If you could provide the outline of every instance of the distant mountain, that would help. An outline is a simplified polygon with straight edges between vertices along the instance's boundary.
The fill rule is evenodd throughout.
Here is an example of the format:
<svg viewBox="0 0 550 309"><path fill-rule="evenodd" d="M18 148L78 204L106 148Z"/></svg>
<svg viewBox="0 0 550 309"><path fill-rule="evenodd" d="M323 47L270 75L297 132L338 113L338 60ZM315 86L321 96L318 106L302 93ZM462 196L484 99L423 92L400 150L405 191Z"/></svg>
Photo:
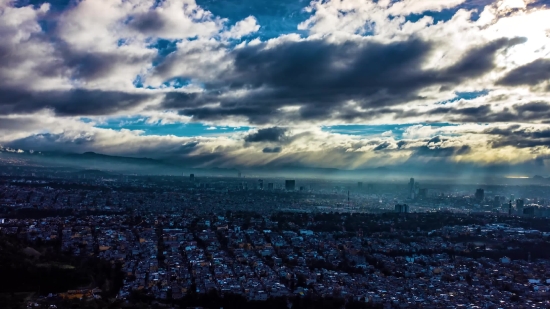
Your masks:
<svg viewBox="0 0 550 309"><path fill-rule="evenodd" d="M4 162L11 162L10 165L14 165L13 161L7 161L1 159L15 159L22 164L24 161L28 165L50 167L62 167L75 168L81 170L88 174L92 171L103 172L117 173L177 175L194 173L198 175L237 175L237 169L213 168L198 169L193 167L185 166L183 161L182 163L154 159L107 155L93 152L77 153L53 152L44 152L30 151L18 149L0 148L0 165Z"/></svg>
<svg viewBox="0 0 550 309"><path fill-rule="evenodd" d="M549 178L545 178L545 177L538 175L536 175L531 178L531 179L541 182L543 182L550 181L550 176Z"/></svg>
<svg viewBox="0 0 550 309"><path fill-rule="evenodd" d="M536 170L540 171L540 166L518 165L487 165L483 166L467 163L455 163L436 160L428 163L406 162L402 164L349 170L330 168L301 166L296 164L284 165L271 165L247 167L222 168L218 167L200 168L193 166L193 161L180 158L157 159L141 157L132 157L109 155L92 152L79 153L57 152L42 152L0 147L0 165L7 165L11 166L22 165L41 167L52 167L67 168L88 173L93 170L107 173L112 176L118 174L159 175L183 175L187 176L192 173L197 177L220 176L237 176L238 171L247 178L262 178L273 177L290 179L294 178L341 179L367 181L375 183L379 181L400 182L411 177L428 181L445 181L455 183L473 182L478 183L499 183L518 184L528 182L540 184L550 183L550 179L539 175L525 179L521 178L515 179L507 175L524 175Z"/></svg>

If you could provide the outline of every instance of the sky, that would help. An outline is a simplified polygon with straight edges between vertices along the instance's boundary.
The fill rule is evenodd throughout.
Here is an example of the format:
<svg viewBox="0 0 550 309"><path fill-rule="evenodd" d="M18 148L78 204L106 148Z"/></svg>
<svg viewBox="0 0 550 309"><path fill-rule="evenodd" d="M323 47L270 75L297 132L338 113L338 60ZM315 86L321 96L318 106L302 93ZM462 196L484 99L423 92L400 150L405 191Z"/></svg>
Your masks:
<svg viewBox="0 0 550 309"><path fill-rule="evenodd" d="M27 151L92 152L114 155L163 159L194 167L320 167L352 170L383 167L415 167L419 169L509 167L520 171L550 173L550 0L278 0L221 1L217 0L0 0L0 147Z"/></svg>

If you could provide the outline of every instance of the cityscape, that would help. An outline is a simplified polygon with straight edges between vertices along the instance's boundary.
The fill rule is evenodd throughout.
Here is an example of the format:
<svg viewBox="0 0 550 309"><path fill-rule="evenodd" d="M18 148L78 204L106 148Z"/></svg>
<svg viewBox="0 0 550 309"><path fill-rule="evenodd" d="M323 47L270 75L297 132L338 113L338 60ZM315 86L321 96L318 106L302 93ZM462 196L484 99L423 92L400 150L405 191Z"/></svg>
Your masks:
<svg viewBox="0 0 550 309"><path fill-rule="evenodd" d="M319 300L338 308L539 308L550 307L550 196L546 186L458 185L422 183L412 178L399 184L351 182L309 179L296 180L280 178L254 179L238 173L233 177L203 177L193 174L178 176L141 176L101 173L91 170L69 173L54 169L4 168L0 174L1 236L25 244L24 254L40 263L47 263L47 255L57 254L79 260L100 260L117 272L111 281L93 281L64 290L37 282L3 283L2 290L29 288L35 291L27 301L30 308L60 308L64 305L89 303L99 306L214 307L248 306L257 307L264 303L283 308L304 307Z"/></svg>
<svg viewBox="0 0 550 309"><path fill-rule="evenodd" d="M550 0L0 0L0 309L550 309Z"/></svg>

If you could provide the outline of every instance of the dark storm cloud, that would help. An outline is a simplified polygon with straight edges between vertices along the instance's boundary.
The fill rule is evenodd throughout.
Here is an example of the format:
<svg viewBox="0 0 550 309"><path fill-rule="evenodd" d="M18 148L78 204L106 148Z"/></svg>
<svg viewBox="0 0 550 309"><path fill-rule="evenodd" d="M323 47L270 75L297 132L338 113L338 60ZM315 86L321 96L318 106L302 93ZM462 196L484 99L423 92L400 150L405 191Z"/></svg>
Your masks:
<svg viewBox="0 0 550 309"><path fill-rule="evenodd" d="M164 103L166 107L179 109L182 115L191 115L197 119L222 119L229 116L241 116L256 124L263 124L286 115L280 108L291 105L301 105L300 109L289 120L343 119L349 121L359 118L377 117L370 110L393 106L422 98L417 94L422 88L435 85L454 85L466 79L479 76L493 70L495 51L525 42L522 38L500 39L471 50L464 58L454 65L440 70L423 70L422 65L433 49L430 43L414 38L406 41L385 44L374 42L350 41L340 44L332 44L322 40L287 42L268 48L263 44L239 48L230 55L234 60L234 69L223 73L222 78L212 83L207 83L205 93L179 98L168 96ZM346 105L351 99L368 111L362 116ZM243 89L251 91L244 95L232 98L229 91ZM219 103L218 107L206 107L202 105L214 102Z"/></svg>
<svg viewBox="0 0 550 309"><path fill-rule="evenodd" d="M410 141L401 140L396 143L398 149L389 149L393 144L387 141L379 144L372 150L377 151L389 151L393 152L398 151L412 151L411 157L452 157L458 155L462 155L470 153L472 150L471 146L467 145L457 146L443 146L442 143L450 140L450 138L445 138L440 136L436 136L429 139L423 140L423 145L419 146L405 147ZM419 142L417 141L411 141L414 143Z"/></svg>
<svg viewBox="0 0 550 309"><path fill-rule="evenodd" d="M263 149L263 153L280 153L282 151L282 147L277 147L269 148L271 147L267 147Z"/></svg>
<svg viewBox="0 0 550 309"><path fill-rule="evenodd" d="M406 141L400 140L402 141L398 141L397 144L398 149L400 149L407 145L409 143Z"/></svg>
<svg viewBox="0 0 550 309"><path fill-rule="evenodd" d="M41 151L55 151L62 149L66 152L79 152L90 151L93 147L95 139L93 135L78 135L70 138L63 134L43 133L45 134L37 134L33 135L13 141L8 144L11 147L23 149L33 149Z"/></svg>
<svg viewBox="0 0 550 309"><path fill-rule="evenodd" d="M374 152L375 151L383 150L391 146L391 143L387 142L383 142L385 143L380 144L374 148Z"/></svg>
<svg viewBox="0 0 550 309"><path fill-rule="evenodd" d="M130 27L142 33L154 33L158 31L163 29L166 25L166 23L163 19L161 15L156 11L151 11L140 14L131 17L131 19L128 24Z"/></svg>
<svg viewBox="0 0 550 309"><path fill-rule="evenodd" d="M550 80L550 59L537 59L535 61L517 68L508 73L505 77L498 82L498 84L507 86L511 86L526 85L534 86L544 81Z"/></svg>
<svg viewBox="0 0 550 309"><path fill-rule="evenodd" d="M549 118L550 114L550 104L546 102L531 102L525 104L519 105L515 105L514 108L517 112L520 117L524 118L533 119L537 119L534 117L539 117Z"/></svg>
<svg viewBox="0 0 550 309"><path fill-rule="evenodd" d="M465 145L458 147L436 147L422 146L417 148L414 152L412 156L433 157L450 157L458 155L463 155L468 153L471 151L471 147L467 145Z"/></svg>
<svg viewBox="0 0 550 309"><path fill-rule="evenodd" d="M91 90L82 89L41 91L28 89L23 82L16 85L9 84L12 79L13 71L18 69L21 63L30 61L18 51L16 46L12 45L10 40L0 40L0 114L19 114L32 113L45 108L51 108L59 115L107 115L134 107L142 103L150 97L149 95L113 91ZM84 52L76 50L64 42L57 39L50 39L46 33L40 33L30 37L37 42L47 42L55 47L55 57L34 60L32 76L28 77L28 84L33 84L33 78L58 79L69 78L74 81L81 81L86 82L102 79L114 73L120 64L134 66L146 60L148 56L137 56L117 54L108 54ZM4 36L0 32L0 37Z"/></svg>
<svg viewBox="0 0 550 309"><path fill-rule="evenodd" d="M484 122L488 123L501 122L522 122L545 121L550 118L550 104L546 102L537 101L539 102L531 102L523 104L515 104L509 108L507 107L500 110L493 110L489 104L472 107L467 107L463 108L455 106L451 107L440 107L427 111L422 112L416 111L409 111L405 112L393 111L400 116L415 117L426 115L446 115L450 122Z"/></svg>
<svg viewBox="0 0 550 309"><path fill-rule="evenodd" d="M69 78L85 82L97 80L110 76L122 65L133 67L138 67L147 63L153 58L153 53L136 55L117 52L94 52L82 50L71 45L55 35L57 26L56 21L53 17L45 17L40 22L41 26L51 28L32 34L24 48L28 48L31 43L43 45L38 48L53 47L53 55L47 55L43 58L29 59L27 52L20 52L21 46L15 45L12 40L0 40L0 86L13 78L13 71L21 67L21 63L28 62L33 68L33 75L43 78ZM17 36L13 29L0 27L0 37L9 37ZM29 83L33 81L29 78Z"/></svg>
<svg viewBox="0 0 550 309"><path fill-rule="evenodd" d="M253 143L258 142L278 142L283 141L286 133L287 129L278 127L273 127L271 128L267 128L258 130L258 132L254 133L248 135L244 138L245 142Z"/></svg>
<svg viewBox="0 0 550 309"><path fill-rule="evenodd" d="M181 154L188 154L196 150L198 147L200 143L197 141L193 141L195 142L188 142L182 145L177 149L176 153Z"/></svg>
<svg viewBox="0 0 550 309"><path fill-rule="evenodd" d="M33 92L22 90L0 88L0 114L20 114L33 113L45 108L50 108L58 115L68 116L89 115L107 115L137 106L150 98L150 95L112 91L90 90L80 89L68 91L39 91Z"/></svg>
<svg viewBox="0 0 550 309"><path fill-rule="evenodd" d="M505 38L499 39L489 43L486 45L473 49L462 59L456 64L446 70L445 74L450 78L454 75L458 75L458 78L463 77L476 77L494 69L495 67L494 59L496 51L503 48L508 48L516 45L525 43L528 39L517 37L511 39Z"/></svg>
<svg viewBox="0 0 550 309"><path fill-rule="evenodd" d="M527 148L539 146L543 146L550 147L550 128L542 129L525 128L518 125L513 125L506 128L493 128L483 131L484 134L494 135L495 139L491 142L492 148L498 148L506 146L511 146L519 148Z"/></svg>
<svg viewBox="0 0 550 309"><path fill-rule="evenodd" d="M450 138L445 138L440 136L436 136L428 140L427 139L425 145L418 147L412 148L414 151L413 156L430 157L452 157L452 156L468 154L472 150L469 145L455 146L446 147L442 146L441 147L442 143L450 140Z"/></svg>
<svg viewBox="0 0 550 309"><path fill-rule="evenodd" d="M64 66L68 69L71 74L72 78L82 80L89 81L98 80L107 77L117 71L117 65L138 66L146 61L150 58L148 55L140 56L125 55L112 53L98 53L78 52L67 47L65 50L58 50L59 55L64 61Z"/></svg>
<svg viewBox="0 0 550 309"><path fill-rule="evenodd" d="M432 115L439 115L446 114L451 116L455 118L460 118L464 119L467 118L484 119L487 115L491 113L491 107L487 105L482 105L475 107L460 108L452 107L441 107L425 112L425 114ZM416 114L420 116L420 113Z"/></svg>
<svg viewBox="0 0 550 309"><path fill-rule="evenodd" d="M230 162L233 158L227 155L227 151L222 147L214 152L201 153L200 155L195 155L191 153L200 147L200 143L195 141L191 141L181 145L167 144L163 145L155 144L149 144L145 142L137 149L130 150L123 147L108 152L112 155L117 155L144 158L145 157L153 157L160 160L156 163L161 163L166 162L172 164L176 164L180 167L185 166L191 167L202 166L222 166L225 162ZM78 153L91 152L106 153L100 143L103 138L92 133L87 133L83 132L73 136L69 136L63 133L59 134L53 134L49 133L41 134L36 134L9 142L5 146L16 149L33 150L45 152L51 151L56 152L61 150L64 153ZM104 169L124 168L123 164L132 162L118 160L110 163L113 165L104 165L99 160L96 166L106 168ZM69 160L59 161L56 163L71 164L83 164L82 167L86 166L89 162L82 162L74 161L79 157L73 157ZM107 160L108 156L98 155L97 160L103 159ZM165 171L167 173L172 173L174 167L171 165L170 169ZM161 169L167 166L159 165L154 169ZM142 168L144 162L139 162ZM134 169L139 167L133 166Z"/></svg>

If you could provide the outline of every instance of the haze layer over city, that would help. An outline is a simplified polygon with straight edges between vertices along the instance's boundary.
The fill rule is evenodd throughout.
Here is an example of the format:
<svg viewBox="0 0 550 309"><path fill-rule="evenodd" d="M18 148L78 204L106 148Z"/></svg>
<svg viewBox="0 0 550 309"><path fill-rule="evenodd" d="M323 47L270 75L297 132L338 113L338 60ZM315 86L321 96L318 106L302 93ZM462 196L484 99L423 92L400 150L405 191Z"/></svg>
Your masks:
<svg viewBox="0 0 550 309"><path fill-rule="evenodd" d="M0 308L550 308L550 0L240 0L0 0Z"/></svg>

